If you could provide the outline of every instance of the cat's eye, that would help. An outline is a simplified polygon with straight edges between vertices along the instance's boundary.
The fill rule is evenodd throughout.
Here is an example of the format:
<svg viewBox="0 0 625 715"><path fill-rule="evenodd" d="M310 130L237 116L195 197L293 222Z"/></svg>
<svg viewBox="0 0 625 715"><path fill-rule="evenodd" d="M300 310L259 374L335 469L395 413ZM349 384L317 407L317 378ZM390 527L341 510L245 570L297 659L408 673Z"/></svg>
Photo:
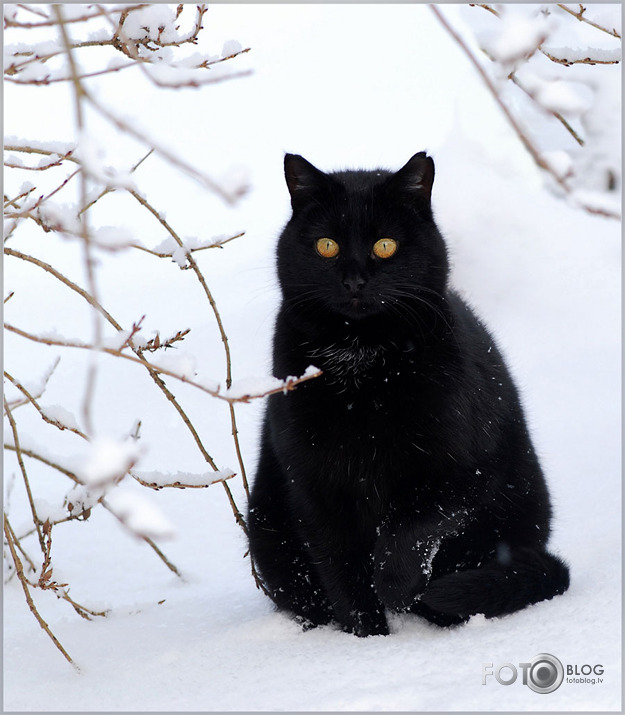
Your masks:
<svg viewBox="0 0 625 715"><path fill-rule="evenodd" d="M388 238L383 238L376 242L373 247L373 252L376 257L384 259L391 257L396 252L398 245L394 239Z"/></svg>
<svg viewBox="0 0 625 715"><path fill-rule="evenodd" d="M320 255L325 258L333 258L338 255L339 251L339 245L333 240L329 238L319 238L316 243L316 249L319 254Z"/></svg>

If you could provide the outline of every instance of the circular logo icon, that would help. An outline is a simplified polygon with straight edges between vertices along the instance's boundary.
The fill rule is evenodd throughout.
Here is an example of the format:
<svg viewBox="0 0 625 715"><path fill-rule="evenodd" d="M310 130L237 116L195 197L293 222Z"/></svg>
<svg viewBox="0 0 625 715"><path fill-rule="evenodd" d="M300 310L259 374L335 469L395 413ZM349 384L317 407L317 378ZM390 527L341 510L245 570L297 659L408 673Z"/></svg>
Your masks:
<svg viewBox="0 0 625 715"><path fill-rule="evenodd" d="M559 659L552 655L543 653L534 657L530 662L527 685L535 692L543 694L547 694L553 692L560 686L563 681L564 675L564 669L562 664Z"/></svg>

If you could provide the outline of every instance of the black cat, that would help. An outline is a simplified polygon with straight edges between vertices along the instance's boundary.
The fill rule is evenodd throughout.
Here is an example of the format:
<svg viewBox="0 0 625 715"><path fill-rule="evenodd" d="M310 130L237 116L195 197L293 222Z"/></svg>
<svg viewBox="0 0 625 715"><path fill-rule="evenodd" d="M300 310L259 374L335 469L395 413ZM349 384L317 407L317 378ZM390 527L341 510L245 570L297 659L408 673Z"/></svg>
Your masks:
<svg viewBox="0 0 625 715"><path fill-rule="evenodd" d="M324 372L287 395L272 395L266 412L258 470L253 486L248 517L250 550L276 606L296 615L306 627L334 622L360 636L389 633L384 609L411 611L441 626L459 623L476 613L499 617L565 591L570 581L566 565L546 550L551 512L547 488L528 433L518 394L492 337L467 305L449 287L446 245L434 222L430 202L434 173L433 160L421 151L396 173L382 170L323 173L298 155L285 155L285 171L293 212L279 240L277 259L283 299L274 334L274 376L301 375L312 363Z"/></svg>

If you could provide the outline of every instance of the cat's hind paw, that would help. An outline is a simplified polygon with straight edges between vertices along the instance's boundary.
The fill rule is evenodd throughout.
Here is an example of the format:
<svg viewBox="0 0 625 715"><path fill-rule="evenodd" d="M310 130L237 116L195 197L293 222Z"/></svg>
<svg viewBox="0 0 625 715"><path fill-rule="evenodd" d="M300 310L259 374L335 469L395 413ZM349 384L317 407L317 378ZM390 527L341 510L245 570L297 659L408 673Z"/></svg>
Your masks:
<svg viewBox="0 0 625 715"><path fill-rule="evenodd" d="M378 598L385 607L394 610L401 610L410 607L425 590L428 580L426 575L416 572L409 575L400 575L381 569L376 569L374 576L374 585Z"/></svg>

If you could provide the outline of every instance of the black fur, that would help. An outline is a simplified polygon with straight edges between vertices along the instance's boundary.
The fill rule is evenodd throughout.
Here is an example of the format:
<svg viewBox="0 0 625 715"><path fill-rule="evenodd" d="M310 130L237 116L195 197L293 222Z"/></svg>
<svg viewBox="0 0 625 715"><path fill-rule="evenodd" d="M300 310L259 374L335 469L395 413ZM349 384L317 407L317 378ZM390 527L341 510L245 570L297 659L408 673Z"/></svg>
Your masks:
<svg viewBox="0 0 625 715"><path fill-rule="evenodd" d="M280 378L301 374L312 364L324 370L322 376L303 384L290 394L270 397L248 516L250 549L266 585L278 607L296 615L306 627L335 621L344 629L361 636L389 633L384 609L411 611L439 625L458 624L477 612L496 617L564 592L569 582L567 566L546 551L551 512L546 484L529 436L517 391L492 337L468 306L448 286L448 253L432 216L430 197L434 173L433 159L419 152L399 171L348 171L325 175L300 156L286 155L285 170L293 211L278 244L278 269L283 298L274 335L274 374ZM393 238L399 247L393 256L379 259L371 250L380 238ZM314 247L321 236L335 240L341 249L336 257L323 258Z"/></svg>

